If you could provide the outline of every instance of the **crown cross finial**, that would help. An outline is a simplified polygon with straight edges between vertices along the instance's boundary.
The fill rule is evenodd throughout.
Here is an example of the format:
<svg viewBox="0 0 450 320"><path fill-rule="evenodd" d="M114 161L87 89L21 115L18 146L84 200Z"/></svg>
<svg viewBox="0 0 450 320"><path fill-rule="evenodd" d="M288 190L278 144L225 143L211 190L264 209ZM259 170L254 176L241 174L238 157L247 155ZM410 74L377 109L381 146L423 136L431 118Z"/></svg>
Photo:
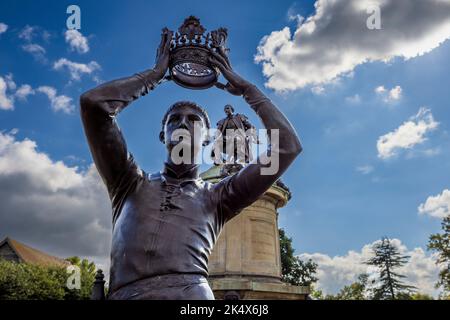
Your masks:
<svg viewBox="0 0 450 320"><path fill-rule="evenodd" d="M186 19L182 25L178 30L181 35L186 35L187 40L190 42L195 39L197 35L201 36L206 30L201 24L199 19L194 16L191 16Z"/></svg>

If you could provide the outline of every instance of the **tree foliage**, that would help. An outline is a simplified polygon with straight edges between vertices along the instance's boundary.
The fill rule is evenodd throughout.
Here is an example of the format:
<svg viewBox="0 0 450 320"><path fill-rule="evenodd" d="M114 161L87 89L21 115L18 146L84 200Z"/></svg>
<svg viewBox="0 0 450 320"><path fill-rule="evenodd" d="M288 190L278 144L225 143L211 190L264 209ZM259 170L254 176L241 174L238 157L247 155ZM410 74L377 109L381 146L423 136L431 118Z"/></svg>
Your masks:
<svg viewBox="0 0 450 320"><path fill-rule="evenodd" d="M341 289L339 293L335 296L335 300L365 300L367 299L367 295L366 290L367 292L368 275L366 274L360 274L358 277L357 281Z"/></svg>
<svg viewBox="0 0 450 320"><path fill-rule="evenodd" d="M441 287L443 290L443 296L450 296L450 215L447 215L442 222L442 233L434 234L430 236L428 245L428 249L437 253L438 255L437 264L442 267L439 274L439 280L436 285L436 287Z"/></svg>
<svg viewBox="0 0 450 320"><path fill-rule="evenodd" d="M0 259L0 300L76 300L89 299L91 294L93 284L95 277L95 264L86 260L82 260L77 257L70 257L69 261L80 268L81 289L69 289L67 286L67 280L71 275L65 267L48 267L24 263L19 263Z"/></svg>
<svg viewBox="0 0 450 320"><path fill-rule="evenodd" d="M330 294L324 295L321 290L313 290L311 295L314 299L321 300L365 300L370 299L367 294L368 274L360 274L355 282L349 285L345 286L335 295Z"/></svg>
<svg viewBox="0 0 450 320"><path fill-rule="evenodd" d="M65 296L65 269L57 267L45 267L22 263L16 263L0 259L0 300L62 300Z"/></svg>
<svg viewBox="0 0 450 320"><path fill-rule="evenodd" d="M282 273L282 281L289 283L293 285L302 286L309 286L314 283L318 280L315 275L317 273L317 269L318 265L310 259L306 261L303 261L294 255L294 249L292 245L292 239L286 236L285 231L282 229L279 230L280 242L281 259Z"/></svg>
<svg viewBox="0 0 450 320"><path fill-rule="evenodd" d="M427 294L418 293L414 293L411 297L412 300L433 300L435 299L431 296Z"/></svg>
<svg viewBox="0 0 450 320"><path fill-rule="evenodd" d="M377 267L379 271L379 284L373 288L373 300L403 299L405 294L411 295L410 294L415 288L412 286L407 285L401 280L406 277L396 272L396 269L405 265L408 261L410 257L406 255L402 255L397 247L391 243L391 242L388 238L384 238L379 242L375 243L372 248L374 256L365 263Z"/></svg>
<svg viewBox="0 0 450 320"><path fill-rule="evenodd" d="M95 280L96 271L96 267L94 263L90 262L86 259L81 259L76 256L65 259L73 265L80 267L81 288L78 290L67 290L66 299L75 300L86 300L90 298L92 291L93 284Z"/></svg>

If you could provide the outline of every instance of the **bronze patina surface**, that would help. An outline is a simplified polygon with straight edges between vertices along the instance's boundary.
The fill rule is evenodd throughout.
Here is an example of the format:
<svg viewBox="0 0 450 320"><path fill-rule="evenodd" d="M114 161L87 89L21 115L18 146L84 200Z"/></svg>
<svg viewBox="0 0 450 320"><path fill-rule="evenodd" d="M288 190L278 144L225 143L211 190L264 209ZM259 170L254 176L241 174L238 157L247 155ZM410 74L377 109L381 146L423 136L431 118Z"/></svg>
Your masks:
<svg viewBox="0 0 450 320"><path fill-rule="evenodd" d="M216 165L226 163L230 165L237 164L243 164L251 162L253 159L251 148L251 143L259 143L255 128L244 114L234 113L234 108L230 105L225 105L224 110L226 117L220 120L217 124L216 138L215 139L211 155Z"/></svg>
<svg viewBox="0 0 450 320"><path fill-rule="evenodd" d="M273 175L261 175L261 169L266 166L255 161L238 172L213 185L199 178L198 165L190 163L175 164L170 153L179 142L169 139L174 131L181 128L193 133L195 125L199 120L204 131L209 128L209 120L205 111L194 103L180 102L171 107L165 116L160 138L167 148L168 155L162 172L149 174L142 170L129 152L123 136L116 122L116 116L135 100L147 94L156 87L168 71L172 33L164 28L155 67L131 76L106 83L83 94L80 99L81 116L89 146L96 166L108 190L112 205L113 230L109 290L109 299L214 299L212 293L205 279L208 275L208 258L224 224L256 200L279 178L301 151L301 145L294 129L277 107L255 86L242 78L233 70L225 52L211 49L210 63L219 69L228 81L227 85L220 88L234 95L242 96L260 118L266 129L278 129L282 138L277 146L270 151L279 157L279 170ZM191 134L191 146L200 145L200 149L193 146L193 157L201 151L202 142L206 145L207 133L200 136Z"/></svg>

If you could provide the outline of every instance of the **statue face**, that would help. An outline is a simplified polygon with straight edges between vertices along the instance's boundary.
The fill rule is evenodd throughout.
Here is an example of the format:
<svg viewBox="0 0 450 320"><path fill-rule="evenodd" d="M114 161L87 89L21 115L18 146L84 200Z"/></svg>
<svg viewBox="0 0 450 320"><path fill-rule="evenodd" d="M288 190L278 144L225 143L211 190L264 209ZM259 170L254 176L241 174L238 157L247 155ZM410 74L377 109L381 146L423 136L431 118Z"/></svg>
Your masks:
<svg viewBox="0 0 450 320"><path fill-rule="evenodd" d="M227 105L228 106L225 106L224 110L226 115L229 116L233 114L233 110L232 107Z"/></svg>
<svg viewBox="0 0 450 320"><path fill-rule="evenodd" d="M178 150L189 147L191 155L191 160L192 162L201 151L203 142L206 140L207 134L207 128L202 114L198 111L190 107L180 106L171 111L168 115L164 129L165 144L168 151L171 152L176 146Z"/></svg>

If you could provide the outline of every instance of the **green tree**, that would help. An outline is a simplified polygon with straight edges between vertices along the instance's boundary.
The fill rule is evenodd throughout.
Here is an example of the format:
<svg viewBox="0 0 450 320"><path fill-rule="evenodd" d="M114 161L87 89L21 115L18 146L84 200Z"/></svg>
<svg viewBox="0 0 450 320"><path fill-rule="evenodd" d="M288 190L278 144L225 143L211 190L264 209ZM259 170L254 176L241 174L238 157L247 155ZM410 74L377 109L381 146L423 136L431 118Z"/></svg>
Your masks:
<svg viewBox="0 0 450 320"><path fill-rule="evenodd" d="M415 288L412 286L407 285L401 280L405 278L405 276L400 274L395 271L396 269L405 265L408 261L410 257L405 255L401 255L397 247L393 245L388 238L384 238L379 242L375 243L372 248L374 256L365 263L377 267L380 273L379 281L379 285L372 289L373 293L373 299L375 300L396 299L405 298L405 293L410 294Z"/></svg>
<svg viewBox="0 0 450 320"><path fill-rule="evenodd" d="M417 293L416 293L411 296L412 300L433 300L435 299L431 296L427 294Z"/></svg>
<svg viewBox="0 0 450 320"><path fill-rule="evenodd" d="M292 239L288 237L283 229L279 229L280 250L281 262L282 273L283 277L289 274L293 267L295 259L294 253L294 249L292 245Z"/></svg>
<svg viewBox="0 0 450 320"><path fill-rule="evenodd" d="M338 299L337 295L327 294L325 295L322 290L318 289L316 290L314 287L314 285L311 285L310 288L311 293L310 296L315 300L338 300Z"/></svg>
<svg viewBox="0 0 450 320"><path fill-rule="evenodd" d="M90 262L86 259L81 259L76 256L65 259L73 265L80 267L81 289L74 289L70 290L66 288L66 295L65 299L70 300L86 300L90 299L91 294L94 281L95 281L96 267L94 263Z"/></svg>
<svg viewBox="0 0 450 320"><path fill-rule="evenodd" d="M66 277L64 268L56 267L45 267L29 264L12 262L0 259L0 300L62 300L65 296L65 281Z"/></svg>
<svg viewBox="0 0 450 320"><path fill-rule="evenodd" d="M326 299L324 297L323 291L319 289L316 290L314 287L314 285L311 285L310 288L311 293L310 296L315 300L322 300Z"/></svg>
<svg viewBox="0 0 450 320"><path fill-rule="evenodd" d="M429 239L428 245L428 249L437 253L438 253L438 258L436 262L439 266L443 266L439 274L439 280L436 284L437 288L441 287L443 290L442 297L449 296L450 298L450 215L447 215L442 222L442 233L438 234L432 234Z"/></svg>
<svg viewBox="0 0 450 320"><path fill-rule="evenodd" d="M366 300L368 279L368 275L366 274L360 274L355 282L341 289L339 293L335 296L333 300Z"/></svg>
<svg viewBox="0 0 450 320"><path fill-rule="evenodd" d="M73 257L66 259L80 268L80 275L81 289L68 289L67 282L70 275L65 267L48 267L23 263L17 263L0 259L0 300L76 300L89 299L91 294L93 283L95 279L95 264L85 259L83 260L77 257Z"/></svg>
<svg viewBox="0 0 450 320"><path fill-rule="evenodd" d="M318 265L310 259L306 261L303 261L294 255L294 249L292 245L292 239L288 237L283 229L279 229L280 245L281 257L282 277L282 281L289 283L293 285L304 286L310 286L318 280L315 276L317 269Z"/></svg>

